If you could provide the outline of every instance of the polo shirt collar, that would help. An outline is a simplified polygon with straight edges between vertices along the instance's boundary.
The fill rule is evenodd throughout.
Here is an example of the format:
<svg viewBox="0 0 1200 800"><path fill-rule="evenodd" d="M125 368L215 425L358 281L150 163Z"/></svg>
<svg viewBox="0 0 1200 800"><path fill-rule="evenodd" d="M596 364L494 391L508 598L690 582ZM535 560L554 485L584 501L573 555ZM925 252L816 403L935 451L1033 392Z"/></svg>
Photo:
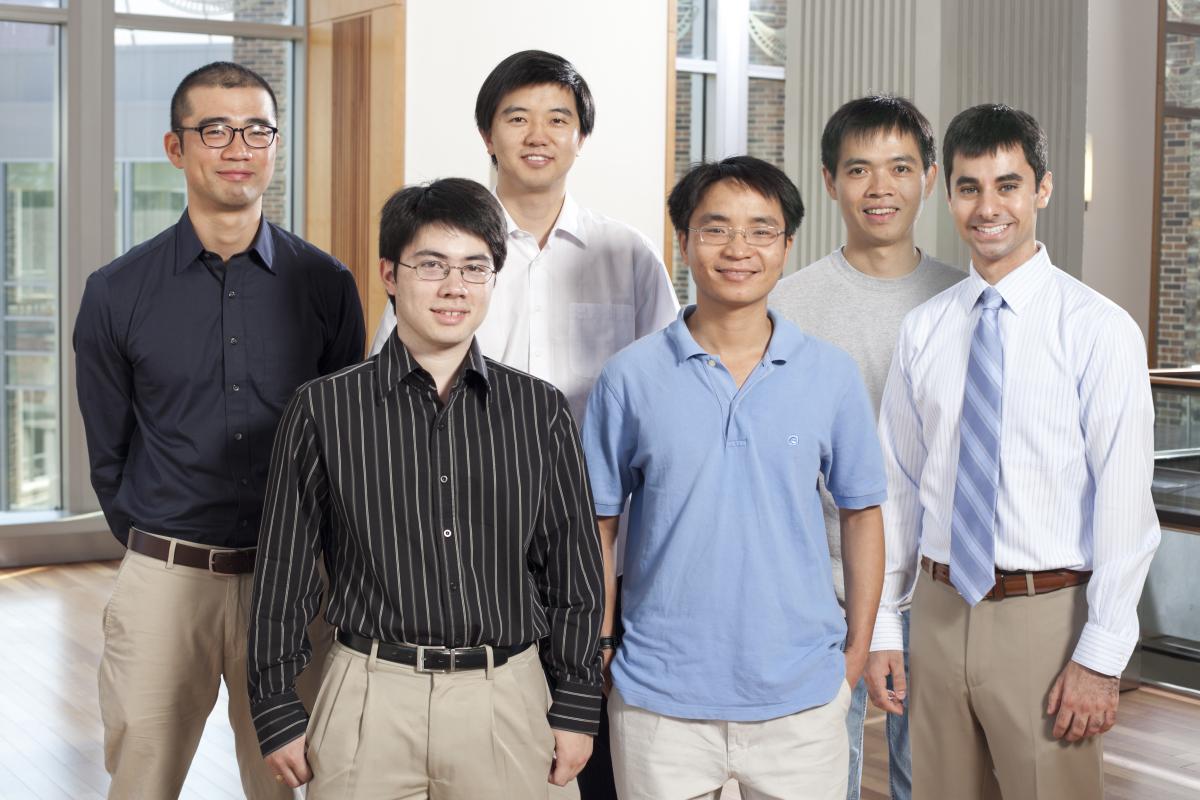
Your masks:
<svg viewBox="0 0 1200 800"><path fill-rule="evenodd" d="M1031 304L1033 300L1041 291L1046 281L1050 278L1053 267L1044 244L1036 241L1037 250L1033 256L1002 279L994 287L1009 308L1018 315ZM989 284L980 276L972 262L968 278L962 282L963 288L959 296L964 313L970 313Z"/></svg>
<svg viewBox="0 0 1200 800"><path fill-rule="evenodd" d="M762 361L778 365L786 363L804 347L806 338L799 328L780 319L772 310L768 309L767 313L772 323L773 330ZM695 341L685 321L695 310L696 306L692 304L681 309L676 319L664 331L679 365L694 357L704 357L710 354Z"/></svg>
<svg viewBox="0 0 1200 800"><path fill-rule="evenodd" d="M387 339L382 349L376 356L377 388L380 399L395 391L406 378L415 373L420 374L427 381L432 382L428 373L411 354L398 335L393 332ZM490 392L490 380L488 367L477 340L473 339L467 354L462 379L470 385L474 385L486 400Z"/></svg>
<svg viewBox="0 0 1200 800"><path fill-rule="evenodd" d="M178 274L197 261L205 250L196 233L186 208L176 226L174 274ZM269 271L274 273L274 245L270 224L262 217L255 237L250 246L245 252L257 256L256 260Z"/></svg>

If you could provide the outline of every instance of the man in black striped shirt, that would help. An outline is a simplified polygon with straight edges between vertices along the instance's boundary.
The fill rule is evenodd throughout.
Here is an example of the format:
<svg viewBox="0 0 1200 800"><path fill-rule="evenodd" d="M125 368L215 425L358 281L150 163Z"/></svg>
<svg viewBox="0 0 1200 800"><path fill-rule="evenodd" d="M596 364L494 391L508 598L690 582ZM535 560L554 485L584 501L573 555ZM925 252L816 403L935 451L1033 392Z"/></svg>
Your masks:
<svg viewBox="0 0 1200 800"><path fill-rule="evenodd" d="M599 722L600 674L597 646L603 606L602 563L578 433L562 392L542 381L482 356L474 339L506 253L504 215L494 197L472 180L449 179L398 191L383 208L380 237L381 273L396 310L397 330L380 353L366 362L307 384L296 393L283 416L273 456L256 573L250 639L250 695L262 751L280 780L294 787L311 780L307 797L520 798L578 796L572 779L587 760ZM331 581L327 619L339 632L311 720L293 690L294 679L310 658L304 627L317 612L320 590L315 561L324 555ZM555 686L548 692L538 650Z"/></svg>

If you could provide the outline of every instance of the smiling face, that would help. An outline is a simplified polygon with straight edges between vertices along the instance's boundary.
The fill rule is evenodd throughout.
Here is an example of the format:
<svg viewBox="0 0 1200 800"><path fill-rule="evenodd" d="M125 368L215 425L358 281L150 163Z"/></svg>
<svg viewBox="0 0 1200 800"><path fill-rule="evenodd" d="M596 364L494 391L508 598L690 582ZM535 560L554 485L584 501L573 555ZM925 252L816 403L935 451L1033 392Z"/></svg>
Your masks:
<svg viewBox="0 0 1200 800"><path fill-rule="evenodd" d="M496 158L499 188L525 192L564 191L566 178L583 144L574 95L570 89L558 84L540 84L520 88L506 94L499 103L489 131L481 133L489 154Z"/></svg>
<svg viewBox="0 0 1200 800"><path fill-rule="evenodd" d="M429 281L418 279L415 270L383 260L379 263L387 294L394 296L398 335L412 353L419 354L466 348L478 327L482 324L489 306L494 280L484 284L470 284L463 281L460 271L453 268L443 280ZM491 253L483 238L436 223L421 228L401 254L400 261L414 267L429 261L438 261L455 266L473 264L493 267Z"/></svg>
<svg viewBox="0 0 1200 800"><path fill-rule="evenodd" d="M250 210L261 212L261 199L272 178L279 137L267 148L257 149L248 147L239 133L227 147L216 149L205 146L195 130L166 133L164 146L171 163L184 172L188 193L189 213L223 213ZM182 119L182 126L190 128L217 122L239 128L254 124L276 125L269 94L263 89L255 87L226 88L213 86L197 86L188 91L186 101L187 113Z"/></svg>
<svg viewBox="0 0 1200 800"><path fill-rule="evenodd" d="M678 232L680 250L693 275L697 292L697 303L731 309L766 303L767 296L779 279L793 240L781 234L773 243L762 247L749 244L740 232L727 244L704 243L697 231ZM780 203L727 178L713 184L704 194L691 215L689 228L719 225L746 230L767 226L783 231L785 223Z"/></svg>
<svg viewBox="0 0 1200 800"><path fill-rule="evenodd" d="M841 145L835 176L823 169L826 191L837 202L847 230L847 243L851 248L884 247L907 241L911 246L914 225L935 183L937 167L934 163L924 171L918 143L911 134L891 130L847 138Z"/></svg>
<svg viewBox="0 0 1200 800"><path fill-rule="evenodd" d="M986 280L995 283L1034 255L1037 211L1047 206L1052 190L1052 175L1047 171L1039 185L1021 147L1016 145L974 158L959 154L954 157L950 179L949 207L959 234L970 248L973 264Z"/></svg>

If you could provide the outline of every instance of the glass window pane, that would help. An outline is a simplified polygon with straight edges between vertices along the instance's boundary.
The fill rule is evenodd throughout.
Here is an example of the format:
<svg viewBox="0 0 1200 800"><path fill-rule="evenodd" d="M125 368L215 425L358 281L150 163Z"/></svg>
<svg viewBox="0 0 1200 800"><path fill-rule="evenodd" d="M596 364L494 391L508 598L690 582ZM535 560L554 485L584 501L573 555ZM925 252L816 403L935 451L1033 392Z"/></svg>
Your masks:
<svg viewBox="0 0 1200 800"><path fill-rule="evenodd" d="M0 276L5 294L0 342L5 409L0 418L0 509L47 509L59 506L58 383L59 190L58 143L59 28L52 26L0 22L0 87L0 204Z"/></svg>
<svg viewBox="0 0 1200 800"><path fill-rule="evenodd" d="M674 181L678 181L687 171L691 165L711 157L713 123L711 111L714 105L715 77L698 73L676 72L675 114ZM678 243L673 235L670 245L671 273L677 295L681 303L687 303L691 295L689 272L684 264L678 248Z"/></svg>
<svg viewBox="0 0 1200 800"><path fill-rule="evenodd" d="M715 0L711 4L705 0L677 0L676 9L676 18L677 57L704 59L715 57L709 55L709 26L710 5L715 8Z"/></svg>
<svg viewBox="0 0 1200 800"><path fill-rule="evenodd" d="M1168 33L1166 37L1165 72L1165 103L1170 106L1200 107L1200 38L1190 36Z"/></svg>
<svg viewBox="0 0 1200 800"><path fill-rule="evenodd" d="M1166 117L1163 121L1163 149L1160 244L1156 341L1157 363L1160 368L1182 368L1200 363L1200 330L1195 299L1200 293L1200 204L1200 121Z"/></svg>
<svg viewBox="0 0 1200 800"><path fill-rule="evenodd" d="M749 82L747 133L748 154L765 160L783 169L784 165L784 114L785 108L784 81L771 79L751 78Z"/></svg>
<svg viewBox="0 0 1200 800"><path fill-rule="evenodd" d="M1195 23L1200 23L1200 0L1167 0L1167 20L1172 21Z"/></svg>
<svg viewBox="0 0 1200 800"><path fill-rule="evenodd" d="M755 65L784 66L786 58L786 36L787 0L751 0L749 15L749 45L750 63Z"/></svg>
<svg viewBox="0 0 1200 800"><path fill-rule="evenodd" d="M288 24L292 24L294 0L113 0L116 13L129 13L200 19Z"/></svg>
<svg viewBox="0 0 1200 800"><path fill-rule="evenodd" d="M57 390L33 389L6 390L4 423L7 433L5 450L8 461L3 493L9 498L6 510L32 510L52 508L59 504L59 451Z"/></svg>
<svg viewBox="0 0 1200 800"><path fill-rule="evenodd" d="M61 7L61 0L0 0L0 5L20 5L37 7L42 8L54 8Z"/></svg>
<svg viewBox="0 0 1200 800"><path fill-rule="evenodd" d="M294 133L290 128L292 43L283 41L209 35L183 34L121 29L116 31L116 123L117 165L115 174L117 249L120 253L153 236L177 220L187 202L183 175L169 163L163 149L163 135L170 126L170 99L178 83L193 69L216 60L234 61L255 70L271 84L279 104L277 121L282 133L278 141L274 177L264 197L264 214L272 221L285 227L291 227L291 184L290 145Z"/></svg>

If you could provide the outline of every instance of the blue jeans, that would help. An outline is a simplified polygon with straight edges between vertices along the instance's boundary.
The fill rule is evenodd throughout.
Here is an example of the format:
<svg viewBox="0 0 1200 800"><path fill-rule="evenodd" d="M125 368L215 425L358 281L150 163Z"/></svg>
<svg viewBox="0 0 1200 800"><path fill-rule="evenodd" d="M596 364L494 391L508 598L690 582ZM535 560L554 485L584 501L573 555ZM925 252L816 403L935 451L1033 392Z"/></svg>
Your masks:
<svg viewBox="0 0 1200 800"><path fill-rule="evenodd" d="M911 800L911 767L908 728L908 699L904 700L905 712L904 716L886 715L886 737L889 754L889 780L892 800ZM860 679L853 691L846 722L850 745L849 774L847 800L859 800L861 788L864 730L868 698L865 680ZM909 611L905 610L902 614L905 677L908 681Z"/></svg>

